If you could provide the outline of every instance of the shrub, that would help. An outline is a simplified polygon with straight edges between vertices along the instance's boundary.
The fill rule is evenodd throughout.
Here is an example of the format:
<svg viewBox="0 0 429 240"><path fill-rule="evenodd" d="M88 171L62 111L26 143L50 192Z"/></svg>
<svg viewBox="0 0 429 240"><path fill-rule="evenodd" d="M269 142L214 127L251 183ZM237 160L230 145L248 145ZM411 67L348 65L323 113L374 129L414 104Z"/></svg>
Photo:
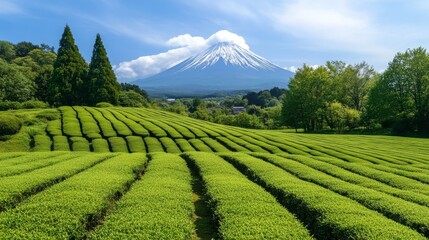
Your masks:
<svg viewBox="0 0 429 240"><path fill-rule="evenodd" d="M47 108L50 106L46 103L41 101L35 100L28 100L30 101L23 102L21 106L23 109L27 109L42 108Z"/></svg>
<svg viewBox="0 0 429 240"><path fill-rule="evenodd" d="M15 116L11 115L0 115L0 136L5 135L12 135L18 133L22 126L22 123L20 119Z"/></svg>
<svg viewBox="0 0 429 240"><path fill-rule="evenodd" d="M50 110L45 110L40 112L36 114L36 117L40 119L45 119L49 121L60 119L60 114L58 110L54 109L48 109Z"/></svg>
<svg viewBox="0 0 429 240"><path fill-rule="evenodd" d="M148 105L147 100L141 95L132 90L128 91L122 91L119 96L119 104L120 106L129 107L143 107Z"/></svg>
<svg viewBox="0 0 429 240"><path fill-rule="evenodd" d="M21 109L22 107L21 103L13 101L3 101L5 102L0 102L0 111L3 111L17 109Z"/></svg>
<svg viewBox="0 0 429 240"><path fill-rule="evenodd" d="M100 102L96 104L96 107L101 108L113 107L114 106L110 103L106 102Z"/></svg>

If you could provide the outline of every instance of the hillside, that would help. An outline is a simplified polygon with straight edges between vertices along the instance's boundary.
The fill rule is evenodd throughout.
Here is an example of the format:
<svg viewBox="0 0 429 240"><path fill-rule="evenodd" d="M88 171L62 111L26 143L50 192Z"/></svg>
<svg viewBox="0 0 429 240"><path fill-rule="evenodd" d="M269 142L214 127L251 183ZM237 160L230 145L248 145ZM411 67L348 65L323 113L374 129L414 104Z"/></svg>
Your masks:
<svg viewBox="0 0 429 240"><path fill-rule="evenodd" d="M379 136L297 134L271 130L252 130L214 124L158 110L138 108L59 107L60 118L55 120L55 110L11 111L26 122L20 132L0 144L0 238L45 239L241 239L425 239L429 237L429 158L428 139L422 139ZM40 116L49 113L53 116L51 121L40 120Z"/></svg>

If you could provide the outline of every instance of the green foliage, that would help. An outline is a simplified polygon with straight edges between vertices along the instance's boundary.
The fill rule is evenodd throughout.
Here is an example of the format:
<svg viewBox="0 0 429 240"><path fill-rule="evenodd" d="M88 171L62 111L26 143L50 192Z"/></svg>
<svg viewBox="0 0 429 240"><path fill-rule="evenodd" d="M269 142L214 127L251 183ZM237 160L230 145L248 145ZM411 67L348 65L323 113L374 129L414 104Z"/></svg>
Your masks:
<svg viewBox="0 0 429 240"><path fill-rule="evenodd" d="M89 70L87 78L87 85L89 90L88 103L90 105L94 105L100 102L108 102L114 105L118 105L119 99L119 92L121 88L120 84L118 83L109 60L105 49L103 43L99 34L97 34L96 39L93 50L91 61L89 66Z"/></svg>
<svg viewBox="0 0 429 240"><path fill-rule="evenodd" d="M148 96L147 92L142 89L137 85L128 83L120 83L122 91L131 91L131 90L139 94L147 100L148 100Z"/></svg>
<svg viewBox="0 0 429 240"><path fill-rule="evenodd" d="M176 144L174 140L170 138L164 137L159 139L162 144L166 150L167 153L181 153L181 151L179 147Z"/></svg>
<svg viewBox="0 0 429 240"><path fill-rule="evenodd" d="M64 134L71 137L82 137L83 135L81 131L81 128L79 120L77 117L77 114L73 108L64 106L65 107L60 107L59 110L61 111L62 117L62 126Z"/></svg>
<svg viewBox="0 0 429 240"><path fill-rule="evenodd" d="M20 109L22 108L22 104L20 102L12 101L7 101L1 102L0 100L0 111L13 110Z"/></svg>
<svg viewBox="0 0 429 240"><path fill-rule="evenodd" d="M28 55L29 53L30 52L35 49L37 49L40 47L37 45L32 44L34 43L23 41L18 43L14 46L17 58L18 57L24 57Z"/></svg>
<svg viewBox="0 0 429 240"><path fill-rule="evenodd" d="M60 112L56 109L50 109L48 110L44 110L36 114L36 117L40 119L44 119L48 121L56 120L60 118Z"/></svg>
<svg viewBox="0 0 429 240"><path fill-rule="evenodd" d="M105 159L105 156L96 155L92 156L84 153L79 153L80 158L66 160L54 165L50 165L44 168L35 169L34 171L29 171L22 174L10 176L9 178L0 178L0 185L3 191L0 194L0 209L7 209L17 205L26 195L28 195L38 188L41 190L53 184L60 179L64 179L84 170ZM58 155L58 153L30 153L23 157L28 159L20 162L24 163L24 161L39 161L49 157L49 156L54 157ZM2 226L0 231L7 230ZM0 217L0 222L5 218ZM23 160L23 158L18 159L13 160ZM78 156L75 153L74 156Z"/></svg>
<svg viewBox="0 0 429 240"><path fill-rule="evenodd" d="M176 139L175 141L178 146L180 147L181 151L185 152L196 151L189 142L184 139Z"/></svg>
<svg viewBox="0 0 429 240"><path fill-rule="evenodd" d="M371 91L369 97L367 111L369 116L386 125L393 125L398 133L402 134L411 131L417 130L423 133L429 133L429 55L426 50L420 47L415 49L410 49L403 53L398 53L389 64L388 69L384 72Z"/></svg>
<svg viewBox="0 0 429 240"><path fill-rule="evenodd" d="M206 152L212 152L214 151L201 140L199 139L190 139L189 142L197 151Z"/></svg>
<svg viewBox="0 0 429 240"><path fill-rule="evenodd" d="M105 119L106 118L112 124L116 132L121 136L125 136L132 135L132 132L127 125L123 122L119 120L109 111L105 109L96 109L100 112L101 112Z"/></svg>
<svg viewBox="0 0 429 240"><path fill-rule="evenodd" d="M128 91L121 91L119 94L119 105L125 107L143 107L148 105L147 98L146 100L143 96L132 90Z"/></svg>
<svg viewBox="0 0 429 240"><path fill-rule="evenodd" d="M86 86L85 82L87 75L88 66L83 58L80 54L78 48L75 44L71 31L68 25L66 25L60 43L57 58L54 64L53 74L48 86L48 90L51 104L56 106L67 105L80 105L85 103L88 99Z"/></svg>
<svg viewBox="0 0 429 240"><path fill-rule="evenodd" d="M348 198L317 185L300 179L285 171L273 165L252 157L243 154L225 155L228 161L238 168L252 179L260 184L277 197L282 204L287 205L289 210L293 212L312 232L316 238L325 238L328 233L330 238L341 239L359 238L366 239L390 239L394 238L415 239L424 239L424 237L411 229L402 225L366 208L354 201Z"/></svg>
<svg viewBox="0 0 429 240"><path fill-rule="evenodd" d="M87 227L93 225L102 215L109 205L109 200L114 198L115 194L120 194L126 190L128 185L136 179L135 173L141 169L146 161L146 156L131 154L117 156L107 160L81 173L69 178L38 195L16 208L0 216L0 237L14 236L17 238L25 238L29 239L33 238L45 239L50 238L55 239L67 237L66 238L82 239L86 235ZM105 158L113 155L97 154L97 158ZM78 163L78 159L74 159L74 162ZM51 227L55 224L55 228Z"/></svg>
<svg viewBox="0 0 429 240"><path fill-rule="evenodd" d="M1 58L9 62L15 58L16 56L16 54L14 46L12 43L5 41L0 41L0 58Z"/></svg>
<svg viewBox="0 0 429 240"><path fill-rule="evenodd" d="M74 151L80 151L89 152L90 150L89 142L85 138L81 137L70 137L71 146L71 150Z"/></svg>
<svg viewBox="0 0 429 240"><path fill-rule="evenodd" d="M25 101L30 99L33 95L34 87L35 87L33 82L23 74L17 66L12 64L8 64L7 62L0 58L0 101Z"/></svg>
<svg viewBox="0 0 429 240"><path fill-rule="evenodd" d="M97 102L95 106L99 108L105 108L112 107L114 106L110 103L106 102Z"/></svg>
<svg viewBox="0 0 429 240"><path fill-rule="evenodd" d="M124 138L120 137L112 137L108 139L108 140L113 152L123 152L127 153L129 152L128 149L127 144Z"/></svg>
<svg viewBox="0 0 429 240"><path fill-rule="evenodd" d="M53 150L56 151L70 151L70 148L68 140L66 136L56 135L58 136L53 136Z"/></svg>
<svg viewBox="0 0 429 240"><path fill-rule="evenodd" d="M51 151L51 148L52 142L50 137L46 135L35 135L34 138L34 148L31 150L36 151L47 152Z"/></svg>
<svg viewBox="0 0 429 240"><path fill-rule="evenodd" d="M337 102L333 102L327 106L325 115L327 123L331 129L337 129L339 133L340 132L343 132L349 120L351 126L354 123L359 122L359 114L360 113L355 110L353 111L342 105L341 103Z"/></svg>
<svg viewBox="0 0 429 240"><path fill-rule="evenodd" d="M58 116L58 110L14 110L0 116L12 114L25 122L33 122L6 141L0 141L0 152L23 149L32 153L0 153L0 238L102 238L132 238L141 233L140 237L151 231L162 236L172 236L181 231L183 237L195 230L197 237L203 237L200 221L215 215L215 223L208 224L220 234L216 237L228 239L265 238L286 238L299 239L308 237L308 229L315 238L346 239L389 239L393 238L420 239L429 235L428 209L429 205L427 139L381 136L301 134L292 134L288 131L256 130L227 126L202 121L163 111L144 108L116 108L100 109L89 107L64 107L60 108L61 118L50 121L45 125L45 112ZM189 170L194 170L193 185L202 184L205 191L191 197L178 190L186 186L187 194L191 194L190 187ZM116 134L117 126L129 127L128 135L105 137L103 124ZM200 209L192 210L193 201L211 210L207 216L199 215ZM105 159L114 156L124 157L110 166ZM97 152L123 151L128 153L106 154L86 154L90 151ZM187 164L177 155L169 155L164 152L185 153L181 156L187 159ZM338 102L336 107L358 113ZM343 125L347 128L350 120L346 113ZM254 108L263 116L268 109ZM84 137L71 136L72 129ZM183 138L172 138L175 130ZM297 229L305 230L305 235L297 235ZM136 132L147 130L144 138ZM152 160L146 164L146 152ZM142 175L143 165L147 165L147 171ZM144 180L156 177L157 181L153 182ZM83 151L76 154L61 151L71 151ZM127 152L142 152L133 156ZM192 230L192 220L198 229ZM166 220L170 226L162 225ZM191 216L194 210L197 217ZM199 154L194 151L206 151Z"/></svg>
<svg viewBox="0 0 429 240"><path fill-rule="evenodd" d="M164 149L161 143L157 138L151 137L145 137L144 140L147 147L147 151L151 153L154 152L164 152Z"/></svg>
<svg viewBox="0 0 429 240"><path fill-rule="evenodd" d="M24 109L42 108L47 108L50 106L46 103L38 100L30 100L26 101L21 104L21 108Z"/></svg>
<svg viewBox="0 0 429 240"><path fill-rule="evenodd" d="M284 122L287 126L291 126L295 128L303 127L307 131L313 131L320 127L321 120L317 110L324 108L324 103L332 99L330 91L332 85L332 81L329 76L329 71L324 67L320 67L314 69L304 64L303 68L299 69L294 77L290 80L288 92L287 91L283 100L283 112Z"/></svg>
<svg viewBox="0 0 429 240"><path fill-rule="evenodd" d="M230 152L230 150L226 147L217 141L211 138L205 137L200 139L212 149L216 152Z"/></svg>
<svg viewBox="0 0 429 240"><path fill-rule="evenodd" d="M18 118L16 116L8 114L3 114L1 115L0 116L0 136L7 135L12 135L18 133L22 126L22 121Z"/></svg>
<svg viewBox="0 0 429 240"><path fill-rule="evenodd" d="M204 184L207 195L209 199L209 205L212 209L219 226L219 237L222 239L312 239L307 229L304 228L294 216L279 204L273 196L268 193L262 188L249 180L232 166L216 155L205 153L188 153L183 155L198 172Z"/></svg>
<svg viewBox="0 0 429 240"><path fill-rule="evenodd" d="M7 159L3 159L1 163L1 167L0 174L1 177L7 177L17 175L41 168L49 166L72 158L73 157L69 154L48 153L38 153L34 152L30 153L24 154L20 156L15 156Z"/></svg>
<svg viewBox="0 0 429 240"><path fill-rule="evenodd" d="M92 142L93 151L96 152L110 152L108 141L106 139L98 138L97 139L93 139Z"/></svg>
<svg viewBox="0 0 429 240"><path fill-rule="evenodd" d="M151 160L142 180L133 185L132 189L120 200L112 213L105 220L100 228L96 229L93 235L88 239L190 239L194 229L192 224L188 217L192 215L192 204L191 200L192 194L191 183L191 176L185 161L176 155L166 154L153 154ZM150 185L150 191L147 190Z"/></svg>
<svg viewBox="0 0 429 240"><path fill-rule="evenodd" d="M117 136L117 134L110 121L105 118L102 113L93 108L85 108L93 117L97 122L100 128L101 132L101 134L105 137L113 137Z"/></svg>
<svg viewBox="0 0 429 240"><path fill-rule="evenodd" d="M49 101L49 82L52 77L53 69L53 65L56 59L56 54L52 52L43 51L40 49L35 49L30 52L29 55L35 63L36 62L39 66L36 71L36 76L34 80L36 85L35 94L35 98L36 98L42 101Z"/></svg>
<svg viewBox="0 0 429 240"><path fill-rule="evenodd" d="M429 237L429 219L425 218L429 213L429 209L423 206L400 199L394 197L368 188L357 186L355 185L320 172L304 165L293 161L289 161L289 158L281 158L276 156L270 155L255 154L255 156L261 157L266 160L284 169L289 171L296 176L307 181L316 183L331 190L340 194L345 194L352 199L371 209L378 211L400 223L408 226ZM299 157L304 161L311 161L306 157Z"/></svg>
<svg viewBox="0 0 429 240"><path fill-rule="evenodd" d="M122 121L132 132L134 134L141 136L149 136L149 133L147 129L146 129L141 125L134 121L130 119L126 116L122 114L117 111L112 111L114 110L110 111L111 114L120 121Z"/></svg>
<svg viewBox="0 0 429 240"><path fill-rule="evenodd" d="M141 152L145 153L146 151L146 147L142 137L138 136L127 136L126 138L127 144L130 150L130 152L134 153L135 152Z"/></svg>
<svg viewBox="0 0 429 240"><path fill-rule="evenodd" d="M78 119L82 127L82 133L88 138L94 139L97 138L101 138L100 129L97 122L90 113L86 111L83 107L82 107L77 106L72 108L77 112Z"/></svg>

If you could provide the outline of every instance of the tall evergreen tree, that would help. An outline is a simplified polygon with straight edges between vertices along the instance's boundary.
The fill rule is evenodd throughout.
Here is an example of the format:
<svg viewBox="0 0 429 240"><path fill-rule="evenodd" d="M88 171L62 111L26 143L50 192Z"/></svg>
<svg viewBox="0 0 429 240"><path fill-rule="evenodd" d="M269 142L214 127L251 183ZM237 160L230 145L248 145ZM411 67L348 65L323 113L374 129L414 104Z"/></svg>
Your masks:
<svg viewBox="0 0 429 240"><path fill-rule="evenodd" d="M80 105L85 104L86 94L87 96L84 82L86 78L88 68L87 64L79 52L78 48L76 45L70 29L68 25L66 25L60 43L57 58L54 64L54 68L51 80L48 89L49 89L50 103L57 106L64 105Z"/></svg>
<svg viewBox="0 0 429 240"><path fill-rule="evenodd" d="M97 34L96 39L94 46L88 74L89 94L89 104L94 105L99 102L108 102L117 106L119 97L119 93L121 89L121 86L118 82L112 68L105 49L103 43L99 34Z"/></svg>

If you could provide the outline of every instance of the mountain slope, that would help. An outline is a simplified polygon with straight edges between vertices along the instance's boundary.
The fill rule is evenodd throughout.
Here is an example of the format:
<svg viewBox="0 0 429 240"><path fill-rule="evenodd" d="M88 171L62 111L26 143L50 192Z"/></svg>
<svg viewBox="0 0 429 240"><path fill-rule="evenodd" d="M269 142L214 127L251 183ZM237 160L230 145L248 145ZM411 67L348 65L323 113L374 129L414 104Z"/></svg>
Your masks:
<svg viewBox="0 0 429 240"><path fill-rule="evenodd" d="M150 93L158 92L159 93L173 94L178 93L199 95L195 93L206 94L221 91L250 90L257 90L266 89L274 87L286 87L290 78L293 73L279 67L252 52L232 43L219 43L194 56L189 58L167 70L158 74L145 79L135 81L134 83L142 87Z"/></svg>

